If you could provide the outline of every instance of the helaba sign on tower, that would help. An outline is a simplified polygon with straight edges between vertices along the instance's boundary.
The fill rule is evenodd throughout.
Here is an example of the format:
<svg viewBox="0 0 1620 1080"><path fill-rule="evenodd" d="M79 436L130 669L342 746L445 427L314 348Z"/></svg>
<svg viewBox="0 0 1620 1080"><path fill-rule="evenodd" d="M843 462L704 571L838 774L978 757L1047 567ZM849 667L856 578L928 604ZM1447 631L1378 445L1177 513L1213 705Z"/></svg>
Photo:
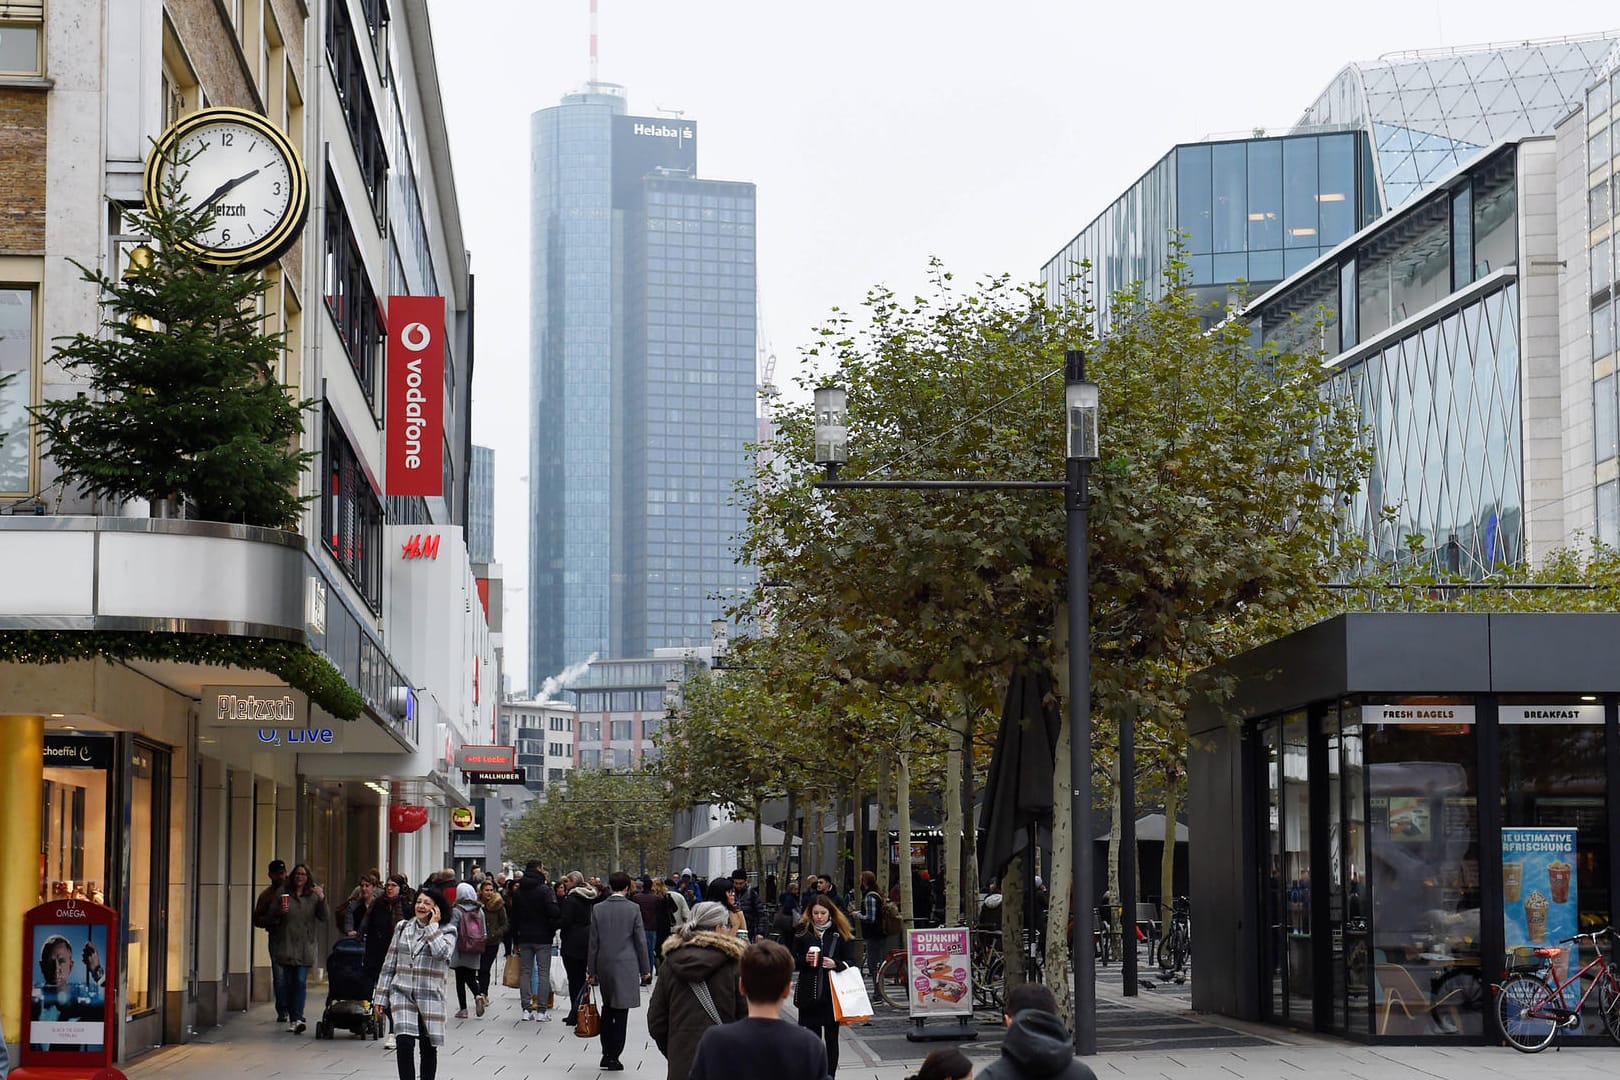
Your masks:
<svg viewBox="0 0 1620 1080"><path fill-rule="evenodd" d="M439 296L391 296L388 301L388 324L386 426L387 451L386 494L402 496L435 496L443 494L443 431L445 340L445 302Z"/></svg>
<svg viewBox="0 0 1620 1080"><path fill-rule="evenodd" d="M632 126L632 131L635 136L688 140L694 138L695 133L691 125L666 125L661 123L636 121Z"/></svg>

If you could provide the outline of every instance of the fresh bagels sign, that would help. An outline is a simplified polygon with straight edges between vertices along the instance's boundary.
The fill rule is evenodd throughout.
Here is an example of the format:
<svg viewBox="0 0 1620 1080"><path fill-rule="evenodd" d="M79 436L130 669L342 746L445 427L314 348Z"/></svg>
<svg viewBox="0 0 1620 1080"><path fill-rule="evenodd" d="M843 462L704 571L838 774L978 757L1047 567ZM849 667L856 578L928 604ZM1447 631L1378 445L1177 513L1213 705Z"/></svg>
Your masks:
<svg viewBox="0 0 1620 1080"><path fill-rule="evenodd" d="M390 296L387 309L389 333L387 359L386 418L387 455L386 494L402 496L434 496L443 494L443 418L445 339L444 298L437 296Z"/></svg>

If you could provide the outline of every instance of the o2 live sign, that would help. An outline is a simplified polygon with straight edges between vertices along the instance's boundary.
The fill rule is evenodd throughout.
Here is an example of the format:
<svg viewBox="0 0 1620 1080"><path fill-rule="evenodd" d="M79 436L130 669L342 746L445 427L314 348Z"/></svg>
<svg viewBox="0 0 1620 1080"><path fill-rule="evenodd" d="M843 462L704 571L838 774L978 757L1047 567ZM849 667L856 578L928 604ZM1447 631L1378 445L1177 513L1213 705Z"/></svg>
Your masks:
<svg viewBox="0 0 1620 1080"><path fill-rule="evenodd" d="M438 496L443 494L443 445L445 338L445 300L438 296L390 296L387 305L388 339L386 362L385 428L386 436L386 494L392 496Z"/></svg>

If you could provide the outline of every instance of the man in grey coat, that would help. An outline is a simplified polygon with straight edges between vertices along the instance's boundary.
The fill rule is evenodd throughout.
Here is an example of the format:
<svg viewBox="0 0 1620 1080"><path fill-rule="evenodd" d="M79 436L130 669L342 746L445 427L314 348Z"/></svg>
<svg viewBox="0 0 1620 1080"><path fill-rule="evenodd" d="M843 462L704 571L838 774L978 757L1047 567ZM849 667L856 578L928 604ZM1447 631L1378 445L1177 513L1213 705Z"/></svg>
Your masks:
<svg viewBox="0 0 1620 1080"><path fill-rule="evenodd" d="M639 1007L642 980L651 974L641 910L627 898L633 881L624 871L615 871L609 878L610 895L592 908L586 975L588 985L600 986L602 994L602 1060L599 1067L604 1071L621 1071L625 1068L619 1059L626 1041L629 1009Z"/></svg>

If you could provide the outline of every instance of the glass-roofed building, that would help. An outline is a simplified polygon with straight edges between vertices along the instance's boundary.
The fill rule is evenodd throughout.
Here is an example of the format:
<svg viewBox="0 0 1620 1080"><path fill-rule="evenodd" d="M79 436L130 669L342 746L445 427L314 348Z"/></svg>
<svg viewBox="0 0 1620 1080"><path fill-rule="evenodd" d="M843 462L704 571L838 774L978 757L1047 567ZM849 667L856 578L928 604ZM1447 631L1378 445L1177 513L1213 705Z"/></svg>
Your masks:
<svg viewBox="0 0 1620 1080"><path fill-rule="evenodd" d="M1140 280L1157 296L1173 231L1183 233L1194 288L1217 319L1241 290L1257 335L1282 347L1315 347L1325 353L1325 390L1357 406L1375 459L1371 473L1349 510L1348 530L1383 558L1406 558L1406 537L1424 536L1422 556L1440 567L1477 577L1589 536L1620 541L1620 431L1612 234L1610 74L1620 54L1613 34L1476 49L1401 54L1345 67L1287 135L1178 145L1042 268L1049 299L1075 294L1086 280L1095 298Z"/></svg>
<svg viewBox="0 0 1620 1080"><path fill-rule="evenodd" d="M1532 135L1550 135L1558 121L1582 104L1586 88L1598 79L1620 35L1609 34L1481 48L1407 53L1345 66L1287 134L1178 144L1056 253L1041 269L1048 299L1077 295L1088 286L1106 330L1113 293L1141 281L1151 295L1159 295L1173 232L1183 232L1193 286L1215 315L1240 293L1256 294L1290 277L1385 213L1405 205L1489 146Z"/></svg>

